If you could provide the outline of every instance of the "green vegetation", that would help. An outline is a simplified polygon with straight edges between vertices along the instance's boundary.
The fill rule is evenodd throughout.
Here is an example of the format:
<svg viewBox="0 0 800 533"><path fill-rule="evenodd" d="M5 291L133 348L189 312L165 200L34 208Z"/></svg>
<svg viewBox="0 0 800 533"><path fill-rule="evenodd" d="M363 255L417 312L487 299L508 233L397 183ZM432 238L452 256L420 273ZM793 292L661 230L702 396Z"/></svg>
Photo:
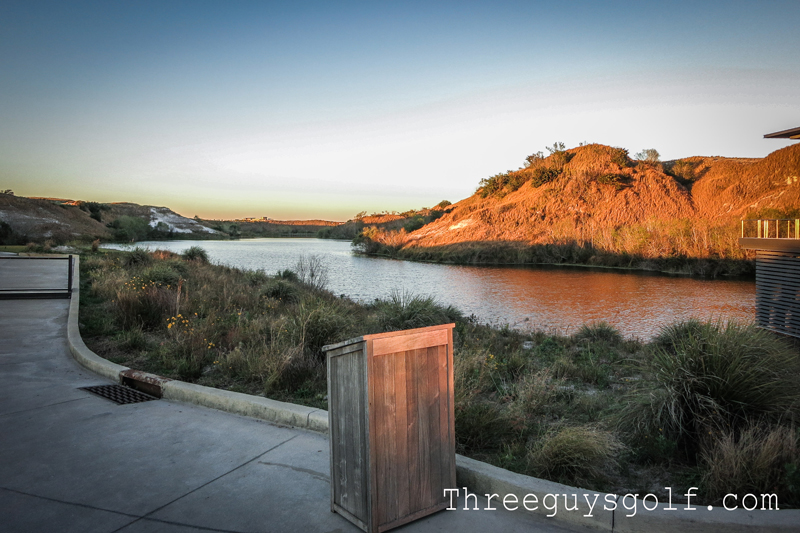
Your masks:
<svg viewBox="0 0 800 533"><path fill-rule="evenodd" d="M22 245L27 243L27 237L14 232L10 225L3 221L0 221L0 245Z"/></svg>
<svg viewBox="0 0 800 533"><path fill-rule="evenodd" d="M360 239L366 228L378 228L382 231L397 232L403 235L413 232L443 216L451 203L445 200L430 209L424 208L417 210L410 210L402 213L394 212L374 213L368 216L363 212L356 214L354 218L341 225L325 228L319 231L316 236L322 238L342 239L349 240Z"/></svg>
<svg viewBox="0 0 800 533"><path fill-rule="evenodd" d="M526 183L530 182L532 187L537 188L554 180L563 173L564 167L572 158L574 154L566 151L564 143L557 142L551 147L546 147L551 156L545 158L542 152L538 152L527 157L525 168L518 171L511 171L480 180L478 192L481 198L493 197L502 198L508 194L517 190Z"/></svg>
<svg viewBox="0 0 800 533"><path fill-rule="evenodd" d="M800 437L796 425L800 407L796 385L800 372L797 349L772 334L746 325L689 321L667 328L649 344L626 339L606 323L587 324L571 337L482 325L429 297L400 293L365 306L325 291L324 264L316 257L301 258L296 268L273 275L218 266L169 252L135 250L131 252L87 253L81 260L81 332L90 348L113 361L146 371L207 385L326 408L326 376L321 346L368 333L455 322L455 400L457 452L516 471L607 492L652 492L652 486L671 486L676 493L698 484L707 503L717 502L723 491L777 492L782 507L800 504Z"/></svg>
<svg viewBox="0 0 800 533"><path fill-rule="evenodd" d="M78 201L76 204L80 209L90 214L90 218L102 223L102 213L105 212L110 211L111 207L109 206L111 205L93 202Z"/></svg>
<svg viewBox="0 0 800 533"><path fill-rule="evenodd" d="M367 227L351 242L356 252L408 260L457 264L512 264L517 265L534 264L575 265L655 271L676 274L686 274L704 277L755 277L755 262L748 259L738 243L738 228L735 223L728 226L710 227L685 220L669 221L655 221L614 229L603 228L590 238L578 241L565 238L553 243L528 245L493 241L446 244L431 246L405 247L406 240L395 232L381 230L373 226ZM707 246L717 248L714 256L708 257Z"/></svg>
<svg viewBox="0 0 800 533"><path fill-rule="evenodd" d="M27 247L22 245L0 245L0 251L5 252L17 253L26 251Z"/></svg>
<svg viewBox="0 0 800 533"><path fill-rule="evenodd" d="M148 221L143 218L123 215L107 225L112 230L114 239L121 241L135 241L144 240L151 236L152 231Z"/></svg>
<svg viewBox="0 0 800 533"><path fill-rule="evenodd" d="M697 164L686 160L678 160L673 162L665 163L664 166L665 172L676 179L681 184L688 187L697 179L696 170Z"/></svg>
<svg viewBox="0 0 800 533"><path fill-rule="evenodd" d="M187 260L191 261L195 261L204 263L208 263L209 259L206 250L199 246L192 246L186 250L182 253L182 257Z"/></svg>

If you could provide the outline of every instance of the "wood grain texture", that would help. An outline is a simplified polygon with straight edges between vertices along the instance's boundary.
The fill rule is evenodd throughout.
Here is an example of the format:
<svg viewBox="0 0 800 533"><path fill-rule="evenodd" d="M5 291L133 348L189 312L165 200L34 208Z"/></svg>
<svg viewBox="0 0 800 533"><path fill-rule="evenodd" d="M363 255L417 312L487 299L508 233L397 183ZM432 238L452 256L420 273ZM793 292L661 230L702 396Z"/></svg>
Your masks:
<svg viewBox="0 0 800 533"><path fill-rule="evenodd" d="M366 353L362 346L360 349L328 358L329 380L329 404L331 455L331 478L332 508L337 505L365 523L368 517L368 464L366 420Z"/></svg>
<svg viewBox="0 0 800 533"><path fill-rule="evenodd" d="M452 348L452 324L407 331L365 336L352 343L347 341L333 346L329 353L329 416L331 423L331 458L332 508L366 531L370 532L385 531L444 508L447 504L444 488L455 488L455 457Z"/></svg>
<svg viewBox="0 0 800 533"><path fill-rule="evenodd" d="M434 330L411 335L395 336L383 339L380 338L374 339L373 356L377 356L400 353L407 351L441 345L447 342L447 330Z"/></svg>

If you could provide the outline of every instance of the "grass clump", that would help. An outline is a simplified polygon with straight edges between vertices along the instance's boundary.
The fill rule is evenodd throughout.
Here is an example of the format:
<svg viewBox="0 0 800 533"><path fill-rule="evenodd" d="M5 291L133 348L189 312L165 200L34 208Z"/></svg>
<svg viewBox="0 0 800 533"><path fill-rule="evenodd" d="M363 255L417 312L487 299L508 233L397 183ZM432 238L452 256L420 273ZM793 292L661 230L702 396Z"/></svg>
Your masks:
<svg viewBox="0 0 800 533"><path fill-rule="evenodd" d="M624 447L614 434L608 431L587 426L556 428L530 447L527 458L530 465L530 469L541 477L571 483L577 482L581 485L592 485L606 477L617 465L617 458Z"/></svg>
<svg viewBox="0 0 800 533"><path fill-rule="evenodd" d="M142 279L146 282L151 282L157 284L170 286L178 284L181 279L187 272L181 263L173 264L170 262L163 262L147 269L142 272Z"/></svg>
<svg viewBox="0 0 800 533"><path fill-rule="evenodd" d="M142 265L148 265L152 263L152 258L150 252L146 249L137 246L122 257L123 265L128 267Z"/></svg>
<svg viewBox="0 0 800 533"><path fill-rule="evenodd" d="M796 385L800 370L800 358L790 346L772 334L753 326L730 322L726 324L691 321L667 328L654 342L654 348L643 369L650 377L648 384L631 398L631 407L626 411L624 419L631 430L653 434L656 429L667 437L678 441L690 454L696 450L704 433L741 427L752 419L764 417L774 419L797 414L800 397Z"/></svg>
<svg viewBox="0 0 800 533"><path fill-rule="evenodd" d="M624 339L618 330L604 321L600 321L582 326L574 336L577 341L582 341L584 340L594 342L605 342L613 346L617 346L621 344Z"/></svg>
<svg viewBox="0 0 800 533"><path fill-rule="evenodd" d="M206 250L199 246L192 246L182 252L182 256L185 260L190 261L194 261L204 263L208 263L209 259L208 254Z"/></svg>
<svg viewBox="0 0 800 533"><path fill-rule="evenodd" d="M455 322L464 319L460 312L451 306L444 306L438 303L435 298L428 296L415 295L407 292L399 292L395 291L387 299L375 301L372 307L376 312L376 316L378 328L383 331L410 329Z"/></svg>
<svg viewBox="0 0 800 533"><path fill-rule="evenodd" d="M276 278L292 282L298 282L299 280L298 274L289 269L285 269L280 271L276 274Z"/></svg>
<svg viewBox="0 0 800 533"><path fill-rule="evenodd" d="M262 295L280 302L289 304L296 303L300 300L300 296L301 292L297 286L291 282L284 279L276 279L268 282L262 290Z"/></svg>
<svg viewBox="0 0 800 533"><path fill-rule="evenodd" d="M705 470L702 481L707 497L711 500L718 502L728 493L748 494L777 493L781 503L793 502L800 503L800 486L795 486L791 475L800 463L800 438L795 428L781 425L769 425L756 423L737 431L731 430L725 431L711 438L703 450L701 457Z"/></svg>

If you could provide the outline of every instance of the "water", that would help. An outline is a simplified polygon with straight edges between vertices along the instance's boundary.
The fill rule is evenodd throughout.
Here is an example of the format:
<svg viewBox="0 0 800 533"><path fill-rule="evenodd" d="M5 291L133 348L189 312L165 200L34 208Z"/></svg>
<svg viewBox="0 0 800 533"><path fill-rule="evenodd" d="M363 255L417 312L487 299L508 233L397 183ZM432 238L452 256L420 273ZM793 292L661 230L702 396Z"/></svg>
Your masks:
<svg viewBox="0 0 800 533"><path fill-rule="evenodd" d="M191 246L201 245L214 263L274 273L295 267L302 254L319 256L328 271L328 289L362 302L389 297L395 290L434 296L442 303L455 306L467 315L475 314L481 322L505 324L524 329L541 329L551 332L572 333L583 324L605 320L627 336L648 339L657 334L661 326L689 318L753 321L755 305L755 285L753 281L729 280L706 280L664 275L571 267L479 267L418 263L352 255L349 242L317 239L264 239L232 241L162 241L140 242L136 246L180 252ZM129 245L109 246L115 248L125 248Z"/></svg>

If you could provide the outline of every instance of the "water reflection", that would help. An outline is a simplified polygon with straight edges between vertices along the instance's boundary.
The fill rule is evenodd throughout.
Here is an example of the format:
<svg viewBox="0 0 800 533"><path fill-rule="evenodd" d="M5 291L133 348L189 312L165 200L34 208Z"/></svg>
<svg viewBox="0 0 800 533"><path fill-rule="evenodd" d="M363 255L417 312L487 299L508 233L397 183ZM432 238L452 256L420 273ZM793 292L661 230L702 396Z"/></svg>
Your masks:
<svg viewBox="0 0 800 533"><path fill-rule="evenodd" d="M262 269L268 273L294 267L302 253L319 255L328 270L330 291L363 301L387 297L394 291L407 291L417 294L433 294L443 303L456 306L468 315L475 314L481 321L569 333L586 323L604 320L615 326L625 335L647 339L656 334L661 326L686 318L753 320L755 304L755 284L751 281L702 280L680 277L592 269L539 267L531 268L458 266L407 262L351 255L349 242L311 239L250 239L238 241L174 241L137 243L152 249L159 248L179 252L198 243L207 250L212 262L250 269Z"/></svg>

